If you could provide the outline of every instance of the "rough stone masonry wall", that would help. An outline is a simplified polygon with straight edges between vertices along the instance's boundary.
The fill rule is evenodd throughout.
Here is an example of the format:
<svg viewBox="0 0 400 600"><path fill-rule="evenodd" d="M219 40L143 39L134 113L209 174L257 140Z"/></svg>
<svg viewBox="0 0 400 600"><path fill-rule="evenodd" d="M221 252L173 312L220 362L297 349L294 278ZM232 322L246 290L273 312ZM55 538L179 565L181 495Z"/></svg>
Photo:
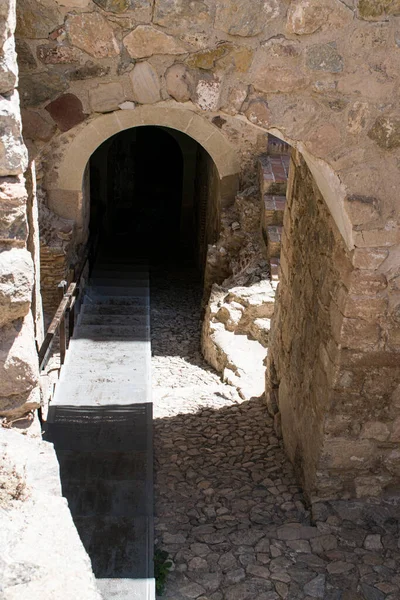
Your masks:
<svg viewBox="0 0 400 600"><path fill-rule="evenodd" d="M398 171L400 145L399 78L400 45L399 0L208 0L193 2L186 0L19 0L18 53L22 74L20 88L24 104L24 134L39 159L38 177L47 194L44 201L63 218L78 213L83 191L59 185L59 172L68 148L85 130L98 133L99 143L107 137L109 131L96 123L105 123L104 113L113 113L114 121L127 122L126 113L138 111L138 107L170 111L172 125L192 135L188 119L183 126L176 114L199 114L236 149L239 160L242 192L255 181L254 156L266 142L267 130L283 138L303 154L348 250L353 269L342 283L334 331L338 354L330 357L338 369L338 379L332 379L332 403L325 427L322 463L311 465L316 475L339 471L373 478L357 491L338 476L337 493L377 493L400 479L400 453L392 426L397 417L400 346L399 332L400 278ZM231 207L221 206L222 231L232 226ZM357 409L358 434L345 424L354 404ZM327 444L333 422L337 423L332 443ZM375 420L388 428L376 434ZM342 439L354 441L341 452ZM347 451L348 464L339 463ZM383 478L375 476L379 468ZM341 257L335 254L332 263Z"/></svg>
<svg viewBox="0 0 400 600"><path fill-rule="evenodd" d="M310 498L355 497L398 494L398 443L400 439L399 371L395 359L392 365L384 364L386 336L384 329L388 304L386 279L381 273L370 271L372 257L359 250L351 253L347 250L310 171L299 153L293 151L284 223L277 302L270 339L268 363L267 396L270 411L279 417L286 449ZM373 260L379 262L389 252L385 249L376 249ZM354 255L357 268L353 267Z"/></svg>
<svg viewBox="0 0 400 600"><path fill-rule="evenodd" d="M38 363L35 341L34 319L31 310L32 293L34 281L34 268L31 255L27 248L28 232L27 203L28 198L23 174L27 167L27 152L21 136L21 123L18 93L15 88L18 82L18 73L14 43L15 15L15 0L2 0L0 7L0 416L10 416L25 412L39 405L38 372Z"/></svg>

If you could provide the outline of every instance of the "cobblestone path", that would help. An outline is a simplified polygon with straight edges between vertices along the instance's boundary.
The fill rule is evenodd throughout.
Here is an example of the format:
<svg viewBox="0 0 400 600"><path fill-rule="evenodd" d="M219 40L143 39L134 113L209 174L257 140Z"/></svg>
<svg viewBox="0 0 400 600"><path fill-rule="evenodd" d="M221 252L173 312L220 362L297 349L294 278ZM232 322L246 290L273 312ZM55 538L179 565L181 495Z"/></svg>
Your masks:
<svg viewBox="0 0 400 600"><path fill-rule="evenodd" d="M169 575L164 597L169 600L316 600L400 600L400 551L399 524L400 508L390 504L377 505L360 502L315 503L311 514L296 483L291 465L286 458L262 399L242 401L234 389L222 383L219 378L203 361L199 349L200 327L199 317L200 291L195 278L190 272L177 272L152 275L152 327L155 458L156 542L161 549L167 550L173 562L173 570Z"/></svg>

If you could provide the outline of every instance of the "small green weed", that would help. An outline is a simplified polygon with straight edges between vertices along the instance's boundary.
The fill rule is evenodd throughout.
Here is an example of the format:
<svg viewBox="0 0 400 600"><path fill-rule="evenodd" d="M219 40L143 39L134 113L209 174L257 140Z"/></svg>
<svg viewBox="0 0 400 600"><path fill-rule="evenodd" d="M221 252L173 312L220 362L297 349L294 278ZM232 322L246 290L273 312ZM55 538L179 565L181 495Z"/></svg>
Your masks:
<svg viewBox="0 0 400 600"><path fill-rule="evenodd" d="M168 558L168 552L162 550L156 547L154 554L154 569L156 585L156 592L159 597L164 593L165 589L166 580L172 566L172 562Z"/></svg>

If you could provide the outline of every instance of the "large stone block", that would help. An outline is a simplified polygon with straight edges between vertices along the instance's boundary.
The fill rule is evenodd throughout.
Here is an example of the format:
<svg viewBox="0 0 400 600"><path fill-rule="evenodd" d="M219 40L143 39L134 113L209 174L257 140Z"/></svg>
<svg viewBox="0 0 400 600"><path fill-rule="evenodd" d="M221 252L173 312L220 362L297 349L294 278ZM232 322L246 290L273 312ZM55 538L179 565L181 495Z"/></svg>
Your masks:
<svg viewBox="0 0 400 600"><path fill-rule="evenodd" d="M22 140L21 131L21 125L19 107L19 99L18 92L14 91L13 93L1 96L0 97L0 176L17 175L23 173L27 166L27 152Z"/></svg>
<svg viewBox="0 0 400 600"><path fill-rule="evenodd" d="M63 92L68 88L68 84L64 78L54 72L42 72L39 77L36 75L25 75L20 78L19 90L21 95L21 105L24 107L37 106L47 101L48 102Z"/></svg>
<svg viewBox="0 0 400 600"><path fill-rule="evenodd" d="M73 94L64 94L46 106L46 109L61 131L67 131L82 122L85 118L82 103L78 97Z"/></svg>
<svg viewBox="0 0 400 600"><path fill-rule="evenodd" d="M221 0L217 4L215 27L231 35L250 37L262 33L267 24L279 15L279 4L277 0Z"/></svg>
<svg viewBox="0 0 400 600"><path fill-rule="evenodd" d="M17 27L16 32L19 37L35 39L47 38L50 33L63 23L63 17L54 2L47 0L18 0L17 5Z"/></svg>
<svg viewBox="0 0 400 600"><path fill-rule="evenodd" d="M82 53L77 49L68 45L50 44L42 45L37 47L37 56L40 61L45 64L75 64L79 63L82 56Z"/></svg>
<svg viewBox="0 0 400 600"><path fill-rule="evenodd" d="M56 126L54 122L49 117L45 118L42 114L32 110L23 109L21 112L23 128L23 135L25 139L47 141L49 141L55 132Z"/></svg>
<svg viewBox="0 0 400 600"><path fill-rule="evenodd" d="M86 13L70 16L66 22L66 29L71 44L79 48L94 57L99 58L116 57L119 53L119 47L112 28L108 21L104 17L98 13Z"/></svg>
<svg viewBox="0 0 400 600"><path fill-rule="evenodd" d="M130 0L93 0L99 7L108 12L118 13L122 13L126 11L130 6Z"/></svg>
<svg viewBox="0 0 400 600"><path fill-rule="evenodd" d="M343 69L343 57L338 52L335 44L316 44L307 49L306 56L306 63L308 68L312 70L329 72L334 73L340 73Z"/></svg>
<svg viewBox="0 0 400 600"><path fill-rule="evenodd" d="M29 396L33 392L38 380L38 358L34 340L34 326L32 316L30 312L24 319L19 319L8 325L1 328L0 333L0 379L2 384L0 390L0 414L6 415L19 410L24 406L29 410L38 406L36 393L34 402L29 403Z"/></svg>
<svg viewBox="0 0 400 600"><path fill-rule="evenodd" d="M362 19L369 21L375 21L386 20L389 15L400 15L400 0L358 0L358 16Z"/></svg>
<svg viewBox="0 0 400 600"><path fill-rule="evenodd" d="M153 18L153 22L164 27L172 28L176 28L182 31L186 29L191 30L201 30L208 25L211 24L212 16L209 6L202 0L198 0L194 2L190 0L155 0Z"/></svg>
<svg viewBox="0 0 400 600"><path fill-rule="evenodd" d="M8 178L0 179L0 243L11 243L19 245L24 245L26 241L28 233L26 209L27 194L22 177L16 178Z"/></svg>
<svg viewBox="0 0 400 600"><path fill-rule="evenodd" d="M184 53L187 51L181 43L173 37L150 26L144 25L139 25L124 38L124 44L131 58L137 59L147 57L158 54L170 54L175 55Z"/></svg>
<svg viewBox="0 0 400 600"><path fill-rule="evenodd" d="M17 83L18 71L15 48L14 36L11 36L4 42L3 47L0 51L0 94L4 94L13 90Z"/></svg>
<svg viewBox="0 0 400 600"><path fill-rule="evenodd" d="M27 72L36 70L37 66L36 61L30 47L26 41L19 39L15 40L18 63L19 71L22 72Z"/></svg>
<svg viewBox="0 0 400 600"><path fill-rule="evenodd" d="M28 250L13 248L9 250L1 252L0 257L0 327L25 316L29 311L32 296L33 276L33 265L31 256Z"/></svg>
<svg viewBox="0 0 400 600"><path fill-rule="evenodd" d="M250 71L250 80L256 89L266 93L276 93L280 92L285 93L299 91L307 86L308 82L308 76L304 73L299 65L293 65L293 68L289 68L280 64L272 64L270 53L261 52L255 55Z"/></svg>
<svg viewBox="0 0 400 600"><path fill-rule="evenodd" d="M194 82L190 72L184 64L175 64L167 70L165 76L167 91L173 98L179 102L185 102L190 100L194 92Z"/></svg>
<svg viewBox="0 0 400 600"><path fill-rule="evenodd" d="M123 86L118 82L110 83L99 84L96 88L89 90L89 99L92 110L96 112L109 112L118 109L118 106L125 100L125 96Z"/></svg>
<svg viewBox="0 0 400 600"><path fill-rule="evenodd" d="M353 20L353 13L344 3L339 0L292 0L287 17L287 29L288 33L300 35L312 34L324 28L331 28L344 26Z"/></svg>
<svg viewBox="0 0 400 600"><path fill-rule="evenodd" d="M133 87L133 99L141 104L153 104L161 100L160 89L160 80L158 75L154 68L147 62L141 62L136 64L130 75Z"/></svg>
<svg viewBox="0 0 400 600"><path fill-rule="evenodd" d="M400 120L399 116L383 115L376 119L375 123L368 133L368 136L378 144L382 149L391 150L400 147Z"/></svg>

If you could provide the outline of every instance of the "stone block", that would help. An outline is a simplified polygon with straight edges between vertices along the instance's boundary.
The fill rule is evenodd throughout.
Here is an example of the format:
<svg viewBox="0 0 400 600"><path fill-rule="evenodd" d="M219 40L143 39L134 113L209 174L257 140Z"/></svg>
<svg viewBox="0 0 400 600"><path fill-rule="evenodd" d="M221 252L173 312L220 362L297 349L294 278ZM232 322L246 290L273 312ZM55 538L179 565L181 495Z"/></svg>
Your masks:
<svg viewBox="0 0 400 600"><path fill-rule="evenodd" d="M59 129L64 132L84 121L86 115L84 113L82 103L74 94L65 94L60 96L55 100L46 106L45 108L56 123Z"/></svg>
<svg viewBox="0 0 400 600"><path fill-rule="evenodd" d="M27 218L26 211L27 194L22 177L10 178L0 179L0 243L12 244L21 246L25 245L28 234Z"/></svg>
<svg viewBox="0 0 400 600"><path fill-rule="evenodd" d="M118 81L114 83L108 83L100 84L95 88L91 89L89 92L89 99L92 110L96 112L109 112L118 109L118 107L125 99L125 95L123 87Z"/></svg>
<svg viewBox="0 0 400 600"><path fill-rule="evenodd" d="M188 0L155 0L153 12L153 22L158 25L172 29L177 28L179 31L192 30L200 31L212 23L212 16L209 5L202 0L197 0L195 3Z"/></svg>
<svg viewBox="0 0 400 600"><path fill-rule="evenodd" d="M41 113L32 110L22 109L21 114L22 118L23 134L24 138L31 140L49 141L52 137L56 129L55 123L51 121L49 117L45 118Z"/></svg>
<svg viewBox="0 0 400 600"><path fill-rule="evenodd" d="M306 52L306 64L309 69L317 71L324 71L334 73L340 73L343 69L343 58L338 52L335 44L317 44L308 48Z"/></svg>
<svg viewBox="0 0 400 600"><path fill-rule="evenodd" d="M119 47L112 28L108 21L100 13L94 12L92 13L85 13L69 16L66 22L66 30L71 44L79 48L95 58L105 58L118 56L119 52Z"/></svg>
<svg viewBox="0 0 400 600"><path fill-rule="evenodd" d="M185 53L187 50L176 38L150 26L146 25L139 25L125 37L123 41L130 57L136 59L143 58L158 54L163 55L167 54L176 55Z"/></svg>
<svg viewBox="0 0 400 600"><path fill-rule="evenodd" d="M259 126L267 128L270 124L271 114L269 109L268 104L265 100L260 99L256 99L251 101L245 113L247 118L250 122Z"/></svg>
<svg viewBox="0 0 400 600"><path fill-rule="evenodd" d="M386 278L383 274L364 270L354 270L351 275L350 284L350 293L355 296L364 295L369 296L373 296L377 293L384 291L387 286L387 282Z"/></svg>
<svg viewBox="0 0 400 600"><path fill-rule="evenodd" d="M31 255L27 250L21 249L13 248L9 250L1 252L0 257L0 327L2 327L10 322L23 317L28 313L30 306L32 294L33 280L33 267Z"/></svg>
<svg viewBox="0 0 400 600"><path fill-rule="evenodd" d="M157 73L150 63L146 62L141 62L136 64L129 76L131 80L133 88L133 100L141 104L153 104L161 100L161 93L160 80Z"/></svg>
<svg viewBox="0 0 400 600"><path fill-rule="evenodd" d="M337 439L325 439L320 461L320 468L327 469L341 469L353 471L366 470L375 464L379 459L376 453L376 448L374 443L369 440L351 440L343 438Z"/></svg>
<svg viewBox="0 0 400 600"><path fill-rule="evenodd" d="M186 102L190 100L194 92L194 80L186 66L182 64L175 64L166 71L165 78L167 90L168 94L179 102Z"/></svg>
<svg viewBox="0 0 400 600"><path fill-rule="evenodd" d="M18 92L14 91L13 93L0 96L0 120L1 124L0 135L0 176L17 175L24 172L27 166L27 152L22 139Z"/></svg>
<svg viewBox="0 0 400 600"><path fill-rule="evenodd" d="M250 75L251 81L255 88L266 93L279 93L277 92L288 93L298 91L305 88L308 84L308 77L302 72L301 68L287 68L279 66L271 66L268 56L265 60L257 60L257 55L250 70Z"/></svg>
<svg viewBox="0 0 400 600"><path fill-rule="evenodd" d="M198 82L196 88L196 104L203 110L207 110L214 111L218 110L221 91L221 81L217 78L203 76Z"/></svg>
<svg viewBox="0 0 400 600"><path fill-rule="evenodd" d="M19 84L19 89L21 97L21 106L26 107L33 107L38 106L45 102L48 102L63 92L68 88L68 84L63 77L54 72L44 72L40 74L40 78L36 75L25 75L20 77Z"/></svg>
<svg viewBox="0 0 400 600"><path fill-rule="evenodd" d="M311 34L325 28L331 28L342 27L352 21L354 13L339 0L292 0L288 10L286 28L289 34L304 35Z"/></svg>
<svg viewBox="0 0 400 600"><path fill-rule="evenodd" d="M4 94L13 90L17 83L18 71L14 40L14 36L10 36L4 43L2 49L0 49L0 94Z"/></svg>
<svg viewBox="0 0 400 600"><path fill-rule="evenodd" d="M15 40L18 63L19 71L23 73L35 70L37 68L37 64L33 54L29 46L26 41L19 39Z"/></svg>
<svg viewBox="0 0 400 600"><path fill-rule="evenodd" d="M369 21L376 21L387 20L389 15L400 15L400 0L358 0L358 14L359 18Z"/></svg>
<svg viewBox="0 0 400 600"><path fill-rule="evenodd" d="M378 441L385 441L389 438L390 432L389 428L386 424L378 421L369 421L363 425L360 436L361 439L370 439Z"/></svg>
<svg viewBox="0 0 400 600"><path fill-rule="evenodd" d="M371 270L378 269L380 266L388 256L389 252L387 248L356 248L353 255L353 264L356 269Z"/></svg>
<svg viewBox="0 0 400 600"><path fill-rule="evenodd" d="M383 316L386 312L388 307L388 302L386 298L376 297L355 296L349 295L346 299L343 309L343 313L346 317L362 319L372 322Z"/></svg>
<svg viewBox="0 0 400 600"><path fill-rule="evenodd" d="M129 8L131 4L131 0L93 0L99 7L108 12L117 13L123 13Z"/></svg>
<svg viewBox="0 0 400 600"><path fill-rule="evenodd" d="M32 39L46 39L53 30L63 23L63 16L56 5L45 0L18 0L17 5L17 24L16 33L18 37Z"/></svg>
<svg viewBox="0 0 400 600"><path fill-rule="evenodd" d="M368 136L377 143L378 146L386 150L392 150L398 148L400 145L400 119L398 116L386 115L382 115L376 119L375 123L369 131Z"/></svg>
<svg viewBox="0 0 400 600"><path fill-rule="evenodd" d="M251 37L262 33L268 23L272 20L279 16L279 4L277 0L221 0L217 4L215 23L215 28L234 36Z"/></svg>
<svg viewBox="0 0 400 600"><path fill-rule="evenodd" d="M79 81L88 79L93 78L103 77L107 75L110 71L110 66L100 65L102 64L97 64L91 61L87 61L83 66L77 67L70 70L66 73L69 80L74 81Z"/></svg>
<svg viewBox="0 0 400 600"><path fill-rule="evenodd" d="M68 45L52 44L45 45L39 45L37 48L37 56L40 61L45 64L68 64L79 63L82 53L77 49Z"/></svg>
<svg viewBox="0 0 400 600"><path fill-rule="evenodd" d="M10 324L3 327L0 332L0 379L2 383L0 394L0 414L6 414L18 409L25 403L38 380L38 359L34 339L34 324L30 311L24 319L19 319ZM37 407L36 401L33 408Z"/></svg>

